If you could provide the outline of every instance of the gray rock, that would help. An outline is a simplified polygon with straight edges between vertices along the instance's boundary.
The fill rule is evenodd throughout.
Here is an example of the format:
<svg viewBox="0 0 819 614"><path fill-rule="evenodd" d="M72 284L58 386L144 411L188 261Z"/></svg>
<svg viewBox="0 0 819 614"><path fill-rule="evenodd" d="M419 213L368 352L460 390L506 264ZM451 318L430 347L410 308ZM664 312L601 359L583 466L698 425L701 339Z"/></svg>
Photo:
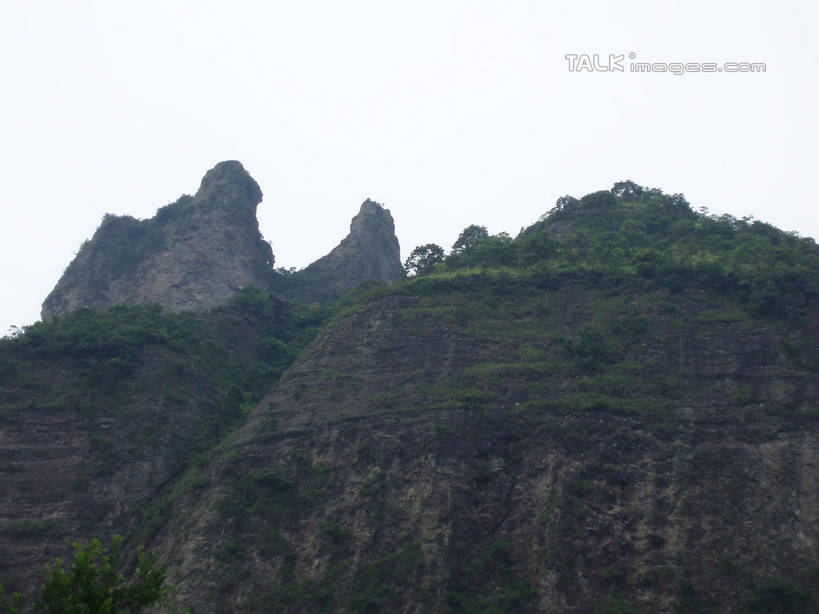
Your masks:
<svg viewBox="0 0 819 614"><path fill-rule="evenodd" d="M319 302L336 299L366 280L389 282L403 277L404 273L400 258L400 248L395 233L394 221L389 211L377 202L367 199L363 203L358 214L352 219L349 234L327 255L314 262L304 269L288 276L279 276L274 283L274 293L283 297L294 298L306 302Z"/></svg>
<svg viewBox="0 0 819 614"><path fill-rule="evenodd" d="M140 221L127 216L106 215L92 239L84 245L42 305L42 318L49 319L83 307L101 309L117 304L158 304L172 311L205 311L225 302L236 290L246 286L268 287L272 276L273 254L259 232L255 209L263 198L259 187L238 161L226 161L218 164L205 175L195 196L183 196L176 202L160 209L152 219Z"/></svg>
<svg viewBox="0 0 819 614"><path fill-rule="evenodd" d="M280 297L312 302L336 299L365 280L388 282L404 276L393 220L388 210L368 198L352 221L349 235L332 251L303 270L291 275L276 274L273 270L274 259L270 246L259 233L256 209L263 197L259 187L238 161L225 161L218 164L206 174L195 196L183 196L176 202L159 209L152 219L140 220L127 216L106 215L91 240L86 242L42 305L42 319L47 320L80 308L103 309L118 304L140 305L158 304L168 310L204 312L224 303L238 290L249 285L273 292Z"/></svg>

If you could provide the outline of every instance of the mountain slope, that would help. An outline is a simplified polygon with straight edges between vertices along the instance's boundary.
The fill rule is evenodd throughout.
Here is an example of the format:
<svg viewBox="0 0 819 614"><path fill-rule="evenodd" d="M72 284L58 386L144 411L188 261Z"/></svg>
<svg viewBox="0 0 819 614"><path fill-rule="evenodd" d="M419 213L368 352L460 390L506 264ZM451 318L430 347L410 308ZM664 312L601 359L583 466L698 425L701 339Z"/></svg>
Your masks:
<svg viewBox="0 0 819 614"><path fill-rule="evenodd" d="M189 471L275 382L301 348L309 341L323 318L323 312L302 310L247 289L218 310L205 315L163 313L156 307L117 307L105 311L77 310L66 316L32 326L19 338L0 340L0 512L0 582L8 591L21 590L31 597L39 588L44 562L66 556L73 541L124 535L131 550L167 512L162 503L169 490L180 487Z"/></svg>
<svg viewBox="0 0 819 614"><path fill-rule="evenodd" d="M169 372L155 381L127 372L119 384L147 392L180 382L200 412L234 380L245 382L245 398L264 397L209 439L203 454L190 456L168 449L175 437L197 438L198 421L174 406L162 416L181 415L178 436L156 439L144 458L117 444L112 449L119 467L140 467L141 459L166 454L179 469L141 499L141 515L111 514L83 525L73 518L58 538L117 530L165 552L171 577L194 612L814 612L819 604L819 466L819 311L819 255L814 242L757 222L694 212L684 198L624 182L581 199L563 197L549 214L515 238L478 233L429 274L350 292L313 339L323 314L246 292L229 326L220 310L197 317L207 333L191 331L180 350L214 370L206 352L245 352L218 380L221 392L208 389L209 372L192 367L193 379ZM68 417L58 362L40 365L24 390L14 388L28 344L54 349L71 368L116 368L118 353L76 363L72 352L106 351L95 328L67 336L58 329L36 328L1 347L4 401L2 481L23 492L38 468L20 443L27 437L53 439L81 429L76 421L47 423L49 406ZM34 565L38 540L18 533L14 494L3 507L5 546ZM49 497L74 500L53 484L38 482L26 513L37 519L50 519ZM178 350L152 341L140 364L149 369L155 354ZM137 482L101 476L99 484L125 491ZM115 311L79 314L103 326ZM269 377L246 379L258 362L267 362ZM30 417L20 413L28 395L40 394ZM137 439L127 420L121 424L123 443ZM159 417L144 413L142 424L158 424ZM111 406L129 407L113 396Z"/></svg>
<svg viewBox="0 0 819 614"><path fill-rule="evenodd" d="M817 258L814 243L756 224L694 214L682 199L655 193L637 203L606 192L557 210L517 238L491 237L448 259L436 273L362 294L324 329L200 475L208 487L175 500L173 518L155 540L183 557L172 571L195 610L306 612L493 612L770 611L810 611L814 608L819 521L817 314L813 305ZM622 246L617 219L643 234ZM770 257L781 263L772 271L764 266Z"/></svg>
<svg viewBox="0 0 819 614"><path fill-rule="evenodd" d="M819 536L816 402L817 372L803 368L787 354L783 324L757 320L691 293L671 303L665 291L640 296L573 285L514 293L483 288L425 292L418 283L393 290L337 318L299 358L272 394L268 395L204 473L208 488L177 503L176 518L157 541L185 556L174 571L189 601L203 611L215 602L221 611L346 612L389 611L591 611L621 597L640 611L669 611L688 600L714 611L731 611L756 595L765 579L809 584ZM607 329L612 343L606 355L590 365L581 335L592 326Z"/></svg>

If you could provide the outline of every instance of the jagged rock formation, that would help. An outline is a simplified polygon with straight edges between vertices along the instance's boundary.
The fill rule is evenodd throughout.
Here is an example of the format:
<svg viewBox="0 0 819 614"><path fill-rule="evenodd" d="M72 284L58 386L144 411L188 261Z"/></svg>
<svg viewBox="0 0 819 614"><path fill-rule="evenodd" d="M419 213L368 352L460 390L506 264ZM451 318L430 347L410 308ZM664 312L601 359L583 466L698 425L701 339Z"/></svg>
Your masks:
<svg viewBox="0 0 819 614"><path fill-rule="evenodd" d="M139 221L131 217L106 216L91 240L83 246L43 304L42 318L49 319L82 307L101 309L117 304L158 304L172 311L205 311L224 302L239 289L246 286L269 287L273 258L270 245L261 238L256 217L256 208L262 199L262 191L238 161L226 161L218 164L205 175L195 196L183 196L176 202L160 209L153 219Z"/></svg>
<svg viewBox="0 0 819 614"><path fill-rule="evenodd" d="M128 216L107 215L91 240L85 243L43 304L42 319L47 320L82 307L102 309L118 304L140 305L156 303L171 311L205 311L222 304L240 288L250 286L272 291L278 296L310 302L321 302L336 299L365 280L392 281L403 277L398 240L390 212L368 198L351 222L349 235L327 255L295 274L275 274L272 269L274 259L269 245L259 232L255 209L262 199L262 191L238 161L226 161L217 165L206 174L195 197L183 196L176 202L161 208L152 219L140 221Z"/></svg>
<svg viewBox="0 0 819 614"><path fill-rule="evenodd" d="M400 248L395 233L394 223L390 212L377 202L367 199L361 206L359 213L352 220L349 234L328 254L302 270L292 274L279 276L274 283L274 294L298 299L304 302L320 302L336 299L346 292L355 288L361 282L367 280L387 282L402 278L404 274L400 259Z"/></svg>
<svg viewBox="0 0 819 614"><path fill-rule="evenodd" d="M816 612L819 605L819 380L818 337L819 257L815 243L761 224L695 214L683 199L656 191L645 197L599 193L565 202L514 240L488 237L432 273L356 293L340 306L303 305L245 289L224 307L205 314L168 314L141 308L83 312L33 326L22 337L0 341L0 500L0 582L34 594L42 562L69 551L68 540L123 533L131 552L140 543L164 552L170 577L193 612L484 613ZM303 297L326 299L314 286L356 277L344 267L355 260L374 275L380 269L361 252L377 244L384 263L393 260L392 219L380 206L367 201L341 246L315 266ZM273 286L297 292L279 279Z"/></svg>

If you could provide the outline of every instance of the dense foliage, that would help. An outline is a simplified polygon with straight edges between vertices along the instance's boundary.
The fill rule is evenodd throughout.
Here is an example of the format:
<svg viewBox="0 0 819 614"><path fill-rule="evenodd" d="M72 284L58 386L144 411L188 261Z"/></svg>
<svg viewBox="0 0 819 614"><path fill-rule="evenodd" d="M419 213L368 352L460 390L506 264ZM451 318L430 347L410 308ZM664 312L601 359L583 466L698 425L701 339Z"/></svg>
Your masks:
<svg viewBox="0 0 819 614"><path fill-rule="evenodd" d="M8 596L5 591L3 585L0 585L0 614L17 614L21 605L21 595L18 593Z"/></svg>
<svg viewBox="0 0 819 614"><path fill-rule="evenodd" d="M89 429L93 429L93 418L126 410L139 395L151 394L172 407L187 403L186 399L206 394L210 409L202 418L195 448L203 450L274 384L300 350L310 341L329 312L318 307L306 308L280 301L252 288L239 291L229 304L207 315L164 312L158 307L119 306L101 311L81 309L50 321L36 323L13 337L0 340L0 417L10 417L22 409L66 407L80 412L89 418Z"/></svg>
<svg viewBox="0 0 819 614"><path fill-rule="evenodd" d="M459 273L493 279L514 279L512 283L538 283L546 285L571 278L599 287L634 285L644 288L664 288L678 293L688 288L706 289L734 299L755 316L781 316L787 311L802 309L819 296L819 252L814 241L749 218L738 219L728 215L709 215L706 210L695 212L681 194L668 195L657 189L648 189L627 181L615 184L611 191L596 192L579 199L567 196L558 199L556 206L537 223L524 230L513 240L504 233L490 237L484 228L472 225L466 228L442 264L419 272L451 277Z"/></svg>
<svg viewBox="0 0 819 614"><path fill-rule="evenodd" d="M43 614L137 614L154 605L170 610L170 588L166 584L166 568L158 564L156 556L147 554L140 548L132 577L127 578L121 571L120 556L122 537L115 537L109 547L94 539L84 546L79 543L74 543L74 558L69 570L64 570L62 559L57 559L53 565L46 565L46 576L36 610Z"/></svg>
<svg viewBox="0 0 819 614"><path fill-rule="evenodd" d="M41 589L40 598L34 606L36 611L43 614L137 614L150 607L159 607L166 611L176 611L180 608L172 602L172 588L167 584L165 566L160 566L156 555L148 554L141 548L137 550L137 560L128 576L124 575L121 560L122 537L115 536L109 546L103 545L99 540L93 539L86 545L75 543L73 560L67 571L63 565L64 561L59 558L45 567L45 578ZM0 584L0 614L17 614L22 606L19 593L8 600Z"/></svg>
<svg viewBox="0 0 819 614"><path fill-rule="evenodd" d="M819 295L819 254L815 242L755 221L693 211L683 197L621 181L611 189L578 199L563 196L543 218L513 239L504 234L490 237L485 228L470 225L461 235L450 253L431 267L394 286L373 285L350 297L349 309L383 295L406 295L414 297L400 317L422 334L438 326L493 349L456 378L407 382L400 388L375 394L370 401L379 412L395 406L471 408L496 406L498 399L515 397L517 410L598 411L663 415L688 387L668 373L668 361L675 361L674 341L725 337L726 326L764 337L766 331L776 331L775 352L786 357L793 368L819 373L819 360L812 348L811 306ZM767 398L761 384L738 377L724 384L728 402L737 407L757 404ZM790 402L790 410L807 416L815 414L807 399Z"/></svg>
<svg viewBox="0 0 819 614"><path fill-rule="evenodd" d="M405 272L409 275L424 275L431 272L436 264L444 261L445 257L443 249L439 246L435 244L427 244L416 247L410 254L405 262L404 266Z"/></svg>

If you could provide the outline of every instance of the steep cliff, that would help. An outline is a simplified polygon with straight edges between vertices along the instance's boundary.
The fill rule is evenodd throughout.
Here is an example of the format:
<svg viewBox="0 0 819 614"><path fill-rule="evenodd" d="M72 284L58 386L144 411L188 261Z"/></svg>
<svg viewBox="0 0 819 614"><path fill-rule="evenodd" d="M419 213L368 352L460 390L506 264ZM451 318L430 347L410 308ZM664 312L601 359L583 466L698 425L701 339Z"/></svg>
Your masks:
<svg viewBox="0 0 819 614"><path fill-rule="evenodd" d="M65 540L117 532L162 551L171 577L194 612L413 612L483 613L790 612L813 614L819 605L819 353L819 254L815 242L761 223L695 213L682 196L627 188L566 200L516 238L483 236L426 275L361 289L329 318L321 306L300 307L245 289L224 309L195 316L139 308L84 311L38 325L0 347L0 541L9 561L0 572L33 593L36 566L56 554ZM339 262L352 260L363 227L393 228L387 211L366 202L336 260L326 260L315 280L344 279Z"/></svg>
<svg viewBox="0 0 819 614"><path fill-rule="evenodd" d="M273 258L270 247L260 236L255 210L262 198L261 190L238 161L227 161L218 164L205 175L194 197L184 196L174 203L160 209L152 219L140 221L130 217L106 216L91 240L83 246L43 304L42 318L49 319L82 307L101 309L117 304L141 305L155 303L173 311L205 311L224 302L240 288L248 286L267 288L271 280Z"/></svg>
<svg viewBox="0 0 819 614"><path fill-rule="evenodd" d="M323 318L321 311L304 311L253 290L243 290L208 316L164 313L153 307L117 307L101 312L82 310L31 327L23 337L0 340L0 553L0 583L9 592L21 590L30 600L40 588L44 562L66 555L71 542L124 535L131 546L146 539L155 523L168 514L161 498L178 486L214 445L274 383L316 331Z"/></svg>
<svg viewBox="0 0 819 614"><path fill-rule="evenodd" d="M172 573L195 611L276 612L734 612L765 596L765 587L807 586L814 581L819 532L819 430L815 414L819 375L786 349L801 335L785 324L749 318L728 301L704 300L697 291L677 295L596 289L575 281L553 289L522 285L487 287L478 275L424 289L419 283L379 296L336 319L299 358L285 377L200 475L207 487L176 501L173 519L155 540L178 557ZM582 344L587 330L606 331L608 347L593 366ZM809 329L808 345L816 343L815 329Z"/></svg>
<svg viewBox="0 0 819 614"><path fill-rule="evenodd" d="M388 282L404 277L392 216L379 204L367 199L352 220L348 236L328 254L302 270L291 274L275 273L272 268L274 258L270 246L259 233L255 210L262 198L261 189L238 162L228 161L217 165L206 174L197 193L161 208L153 218L141 221L127 216L106 215L91 240L85 243L42 305L42 317L47 320L83 307L102 309L119 304L135 305L158 304L171 311L203 312L225 303L239 288L250 287L274 291L277 296L309 302L324 302L336 299L365 280Z"/></svg>
<svg viewBox="0 0 819 614"><path fill-rule="evenodd" d="M400 259L400 250L391 213L378 203L368 199L361 206L359 212L352 220L349 234L327 255L314 262L304 269L291 274L278 276L274 282L274 292L278 295L297 299L306 302L322 302L335 299L355 288L363 281L390 282L402 278L404 274Z"/></svg>

